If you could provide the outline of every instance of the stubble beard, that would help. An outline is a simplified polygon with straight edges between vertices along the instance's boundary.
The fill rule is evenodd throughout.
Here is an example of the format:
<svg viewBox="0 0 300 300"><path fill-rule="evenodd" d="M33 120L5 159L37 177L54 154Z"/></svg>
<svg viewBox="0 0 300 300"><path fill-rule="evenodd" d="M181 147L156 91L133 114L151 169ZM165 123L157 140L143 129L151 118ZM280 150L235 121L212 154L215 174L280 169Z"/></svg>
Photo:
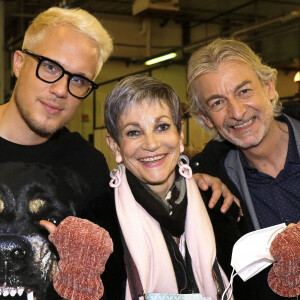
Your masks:
<svg viewBox="0 0 300 300"><path fill-rule="evenodd" d="M223 136L222 135L223 139L227 140L242 150L246 150L257 146L262 142L267 135L270 129L273 118L273 111L271 112L267 112L259 116L257 114L256 117L258 119L263 120L263 126L259 126L259 128L253 132L247 132L247 134L243 137L249 136L250 138L246 141L242 138L237 137L232 134L225 137Z"/></svg>
<svg viewBox="0 0 300 300"><path fill-rule="evenodd" d="M249 136L253 136L253 135L257 136L255 138L251 138L251 140L245 141L243 139L233 136L229 139L227 138L230 142L242 150L245 150L254 147L258 146L266 135L267 134L267 130L262 131L264 132L259 131L254 133L249 133Z"/></svg>
<svg viewBox="0 0 300 300"><path fill-rule="evenodd" d="M36 134L42 137L50 137L56 132L64 126L66 124L60 124L57 126L52 126L52 127L46 124L43 124L34 118L33 114L28 110L26 109L22 103L21 97L19 97L18 92L18 88L16 88L14 97L16 105L16 106L21 117L29 128Z"/></svg>

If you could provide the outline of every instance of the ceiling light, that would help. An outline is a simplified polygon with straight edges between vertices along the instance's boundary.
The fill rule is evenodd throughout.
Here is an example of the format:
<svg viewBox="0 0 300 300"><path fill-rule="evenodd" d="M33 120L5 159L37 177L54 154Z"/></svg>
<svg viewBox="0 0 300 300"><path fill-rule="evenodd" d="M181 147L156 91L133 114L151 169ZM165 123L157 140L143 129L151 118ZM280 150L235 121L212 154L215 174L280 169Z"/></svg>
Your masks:
<svg viewBox="0 0 300 300"><path fill-rule="evenodd" d="M295 74L294 81L295 82L299 82L300 80L300 71L299 71Z"/></svg>
<svg viewBox="0 0 300 300"><path fill-rule="evenodd" d="M172 53L171 53L157 57L146 61L145 64L146 65L150 65L161 62L167 60L171 59L176 57L178 55L174 52Z"/></svg>

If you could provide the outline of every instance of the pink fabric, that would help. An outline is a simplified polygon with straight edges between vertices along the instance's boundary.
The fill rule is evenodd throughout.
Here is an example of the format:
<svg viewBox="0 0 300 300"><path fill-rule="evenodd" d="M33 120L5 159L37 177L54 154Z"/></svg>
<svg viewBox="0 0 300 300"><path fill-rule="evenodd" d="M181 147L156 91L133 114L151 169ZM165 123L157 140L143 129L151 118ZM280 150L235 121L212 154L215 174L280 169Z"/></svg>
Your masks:
<svg viewBox="0 0 300 300"><path fill-rule="evenodd" d="M49 239L56 247L60 257L59 266L59 272L54 275L53 282L54 287L58 294L65 299L72 300L96 300L102 297L104 290L100 276L104 271L106 262L113 250L113 244L108 232L104 229L93 223L85 219L81 219L76 217L71 216L63 220L54 232L49 235Z"/></svg>
<svg viewBox="0 0 300 300"><path fill-rule="evenodd" d="M274 258L274 263L268 275L268 283L271 289L276 293L281 296L286 297L295 297L300 295L300 222L288 228L276 235L275 239L271 243L270 251Z"/></svg>
<svg viewBox="0 0 300 300"><path fill-rule="evenodd" d="M118 217L125 240L129 250L138 270L145 293L155 292L164 293L178 293L176 280L172 264L159 223L148 214L143 207L136 202L129 187L125 173L124 166L121 178L121 185L115 189L115 200ZM193 179L186 179L188 200L187 214L185 227L185 231L187 246L192 259L192 265L195 277L199 290L202 295L213 299L217 299L217 292L215 283L212 274L212 267L216 256L215 239L211 223L197 186ZM126 300L131 300L129 289L127 284L126 295ZM224 283L229 284L226 277L222 271Z"/></svg>

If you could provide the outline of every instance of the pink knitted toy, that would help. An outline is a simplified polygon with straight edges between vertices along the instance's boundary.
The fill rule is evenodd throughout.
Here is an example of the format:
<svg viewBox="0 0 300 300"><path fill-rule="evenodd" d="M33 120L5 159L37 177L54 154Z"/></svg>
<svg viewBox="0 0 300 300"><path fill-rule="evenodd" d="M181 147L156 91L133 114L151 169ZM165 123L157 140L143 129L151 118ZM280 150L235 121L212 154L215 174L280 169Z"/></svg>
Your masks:
<svg viewBox="0 0 300 300"><path fill-rule="evenodd" d="M102 297L104 289L100 276L104 271L106 262L113 250L113 246L112 241L107 231L95 224L87 220L74 217L69 217L62 221L55 231L49 235L49 239L56 247L60 258L59 265L59 272L54 276L53 281L54 288L61 297L70 300L97 300Z"/></svg>
<svg viewBox="0 0 300 300"><path fill-rule="evenodd" d="M276 293L281 296L286 297L295 297L300 295L300 222L295 225L287 228L283 231L278 234L272 242L270 249L270 251L275 261L268 275L268 283L271 289Z"/></svg>

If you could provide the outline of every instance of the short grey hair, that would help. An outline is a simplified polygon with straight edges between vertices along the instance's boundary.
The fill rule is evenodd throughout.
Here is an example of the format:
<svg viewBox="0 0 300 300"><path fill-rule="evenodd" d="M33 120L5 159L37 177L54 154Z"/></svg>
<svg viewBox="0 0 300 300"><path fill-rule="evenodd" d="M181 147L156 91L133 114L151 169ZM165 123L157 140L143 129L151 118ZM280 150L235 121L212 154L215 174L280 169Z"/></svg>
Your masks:
<svg viewBox="0 0 300 300"><path fill-rule="evenodd" d="M145 100L149 103L157 102L161 104L164 103L169 107L172 117L172 119L179 133L181 129L181 120L182 116L180 108L180 100L173 88L166 84L149 76L139 75L135 75L126 77L120 81L108 95L105 101L104 115L105 119L105 124L108 132L118 144L119 132L119 121L123 114L131 107L140 103Z"/></svg>
<svg viewBox="0 0 300 300"><path fill-rule="evenodd" d="M198 94L196 84L196 80L200 75L216 71L221 63L234 61L244 63L250 66L256 73L263 85L264 84L273 80L275 86L277 77L277 70L263 63L260 57L254 53L246 43L230 39L217 39L206 46L201 48L192 54L188 64L187 77L188 109L188 110L193 117L198 120L201 125L207 129L204 123L199 116L199 114L207 115ZM275 90L275 98L271 101L273 108L274 116L280 115L282 111L282 106L280 102L278 93Z"/></svg>

